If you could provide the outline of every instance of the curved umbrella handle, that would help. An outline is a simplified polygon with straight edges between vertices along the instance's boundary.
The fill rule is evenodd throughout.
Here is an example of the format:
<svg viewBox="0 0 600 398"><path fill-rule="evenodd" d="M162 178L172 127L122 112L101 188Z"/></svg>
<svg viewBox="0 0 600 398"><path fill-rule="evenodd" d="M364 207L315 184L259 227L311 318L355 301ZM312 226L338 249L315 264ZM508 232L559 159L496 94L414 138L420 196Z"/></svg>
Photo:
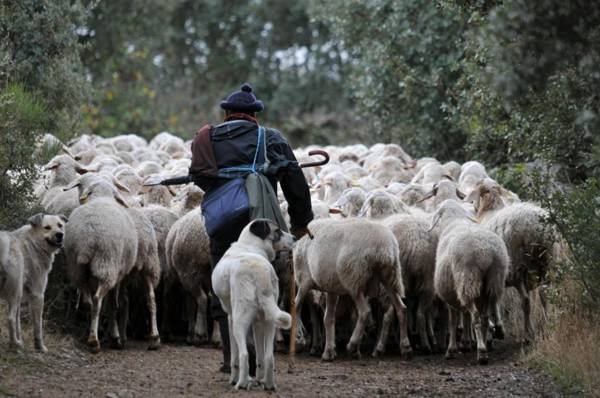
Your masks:
<svg viewBox="0 0 600 398"><path fill-rule="evenodd" d="M330 158L329 154L326 151L322 150L313 150L308 153L309 156L319 155L324 157L324 159L320 161L301 163L299 165L300 168L304 168L321 166L326 164L329 162Z"/></svg>

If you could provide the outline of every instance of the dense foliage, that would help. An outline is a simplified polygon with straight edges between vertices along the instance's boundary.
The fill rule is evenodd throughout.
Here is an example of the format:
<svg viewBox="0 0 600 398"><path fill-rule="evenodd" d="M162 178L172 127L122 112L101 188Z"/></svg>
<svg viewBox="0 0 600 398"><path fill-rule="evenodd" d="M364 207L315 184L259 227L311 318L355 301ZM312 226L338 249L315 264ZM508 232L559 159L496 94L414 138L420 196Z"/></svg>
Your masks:
<svg viewBox="0 0 600 398"><path fill-rule="evenodd" d="M34 149L44 132L51 132L65 140L77 133L81 107L87 97L87 86L79 52L80 46L74 30L84 22L85 10L78 2L69 0L1 0L0 5L0 224L0 229L17 226L31 212L34 205L32 197L33 185L38 176L36 164L44 160L45 154Z"/></svg>
<svg viewBox="0 0 600 398"><path fill-rule="evenodd" d="M90 73L95 90L91 104L86 109L86 124L92 132L107 135L126 131L151 136L164 129L189 137L206 121L214 121L220 118L218 103L245 81L253 83L255 91L267 106L261 118L287 130L297 143L312 141L313 128L327 129L333 134L354 122L345 116L351 113L342 87L346 66L339 47L329 39L328 30L324 24L311 22L306 9L306 1L290 3L269 0L253 2L243 2L208 0L199 1L179 0L170 2L106 0L95 4L80 39L87 45L83 58ZM345 134L329 137L321 133L319 142L340 142Z"/></svg>
<svg viewBox="0 0 600 398"><path fill-rule="evenodd" d="M22 86L12 85L7 87L0 92L0 230L17 226L33 205L33 184L37 177L37 171L32 153L40 128L47 123L47 112L38 99L26 93Z"/></svg>

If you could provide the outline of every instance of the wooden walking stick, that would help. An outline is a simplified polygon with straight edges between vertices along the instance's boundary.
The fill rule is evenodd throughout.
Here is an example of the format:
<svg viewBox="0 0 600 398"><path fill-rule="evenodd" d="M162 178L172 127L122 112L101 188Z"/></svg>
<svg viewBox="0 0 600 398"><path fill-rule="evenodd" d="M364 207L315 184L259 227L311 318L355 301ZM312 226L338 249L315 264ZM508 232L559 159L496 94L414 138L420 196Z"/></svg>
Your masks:
<svg viewBox="0 0 600 398"><path fill-rule="evenodd" d="M289 283L290 287L289 291L290 295L290 313L292 321L290 332L289 352L288 369L288 373L294 373L294 366L296 347L297 319L296 306L296 302L295 298L296 292L295 278L293 264L293 258L290 251L288 256L288 264L290 279Z"/></svg>

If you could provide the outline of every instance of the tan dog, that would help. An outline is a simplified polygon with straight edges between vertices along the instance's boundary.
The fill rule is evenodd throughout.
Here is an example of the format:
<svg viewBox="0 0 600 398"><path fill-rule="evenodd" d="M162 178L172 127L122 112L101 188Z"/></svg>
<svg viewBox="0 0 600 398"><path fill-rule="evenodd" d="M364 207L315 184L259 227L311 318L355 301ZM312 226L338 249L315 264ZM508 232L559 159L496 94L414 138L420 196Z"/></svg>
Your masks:
<svg viewBox="0 0 600 398"><path fill-rule="evenodd" d="M42 317L44 302L44 295L50 270L56 253L62 246L64 234L64 226L67 221L66 217L62 215L57 216L37 214L28 219L28 224L12 232L0 231L0 297L8 301L9 309L8 323L10 344L17 349L23 346L20 323L20 306L23 296L29 301L33 319L36 350L43 352L47 351L43 341L42 326Z"/></svg>

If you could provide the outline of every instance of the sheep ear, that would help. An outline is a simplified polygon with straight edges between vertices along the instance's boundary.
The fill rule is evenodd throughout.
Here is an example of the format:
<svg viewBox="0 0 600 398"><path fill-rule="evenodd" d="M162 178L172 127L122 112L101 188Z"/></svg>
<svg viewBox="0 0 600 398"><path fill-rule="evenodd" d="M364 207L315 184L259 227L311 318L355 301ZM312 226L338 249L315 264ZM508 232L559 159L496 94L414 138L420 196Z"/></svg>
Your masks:
<svg viewBox="0 0 600 398"><path fill-rule="evenodd" d="M369 201L365 201L358 214L357 217L365 217L371 206Z"/></svg>
<svg viewBox="0 0 600 398"><path fill-rule="evenodd" d="M250 228L250 232L257 236L263 240L265 240L270 233L270 227L268 221L264 220L256 220L251 224Z"/></svg>
<svg viewBox="0 0 600 398"><path fill-rule="evenodd" d="M464 200L464 201L472 203L475 203L479 198L479 189L478 187L471 191L470 193Z"/></svg>
<svg viewBox="0 0 600 398"><path fill-rule="evenodd" d="M130 208L129 204L125 201L125 199L116 191L114 191L113 195L115 200L124 207L126 208Z"/></svg>
<svg viewBox="0 0 600 398"><path fill-rule="evenodd" d="M501 186L499 186L499 190L501 195L505 197L510 198L513 196L513 193L510 191Z"/></svg>
<svg viewBox="0 0 600 398"><path fill-rule="evenodd" d="M456 190L456 194L459 199L464 200L466 196L464 193L457 188Z"/></svg>
<svg viewBox="0 0 600 398"><path fill-rule="evenodd" d="M170 192L173 197L177 196L177 193L174 187L172 186L167 186L168 191Z"/></svg>
<svg viewBox="0 0 600 398"><path fill-rule="evenodd" d="M443 178L445 178L451 181L455 181L453 177L451 175L447 174L443 174L442 177Z"/></svg>
<svg viewBox="0 0 600 398"><path fill-rule="evenodd" d="M339 214L343 216L344 217L346 217L346 214L344 213L342 209L335 207L331 207L333 208L329 208L329 213L332 214Z"/></svg>
<svg viewBox="0 0 600 398"><path fill-rule="evenodd" d="M42 213L38 213L28 219L28 223L32 226L35 227L39 227L42 225L44 214Z"/></svg>
<svg viewBox="0 0 600 398"><path fill-rule="evenodd" d="M66 145L62 144L61 145L61 150L71 157L72 158L74 158L74 156L73 154Z"/></svg>
<svg viewBox="0 0 600 398"><path fill-rule="evenodd" d="M59 167L60 165L57 161L53 160L50 161L50 162L43 167L43 170L47 171L55 169Z"/></svg>
<svg viewBox="0 0 600 398"><path fill-rule="evenodd" d="M434 187L431 191L427 193L424 197L415 202L415 203L419 203L424 202L424 201L433 197L437 194L437 187Z"/></svg>
<svg viewBox="0 0 600 398"><path fill-rule="evenodd" d="M127 187L124 185L113 175L112 177L112 181L116 188L122 191L127 193L131 193L131 192L128 187Z"/></svg>
<svg viewBox="0 0 600 398"><path fill-rule="evenodd" d="M91 171L96 171L87 168L78 163L75 163L75 169L78 174L85 174Z"/></svg>
<svg viewBox="0 0 600 398"><path fill-rule="evenodd" d="M441 218L441 216L440 212L436 212L431 222L428 232L432 231L437 225L439 222Z"/></svg>
<svg viewBox="0 0 600 398"><path fill-rule="evenodd" d="M63 191L68 191L80 186L81 184L81 180L80 182L79 178L78 178L69 185L63 188Z"/></svg>

